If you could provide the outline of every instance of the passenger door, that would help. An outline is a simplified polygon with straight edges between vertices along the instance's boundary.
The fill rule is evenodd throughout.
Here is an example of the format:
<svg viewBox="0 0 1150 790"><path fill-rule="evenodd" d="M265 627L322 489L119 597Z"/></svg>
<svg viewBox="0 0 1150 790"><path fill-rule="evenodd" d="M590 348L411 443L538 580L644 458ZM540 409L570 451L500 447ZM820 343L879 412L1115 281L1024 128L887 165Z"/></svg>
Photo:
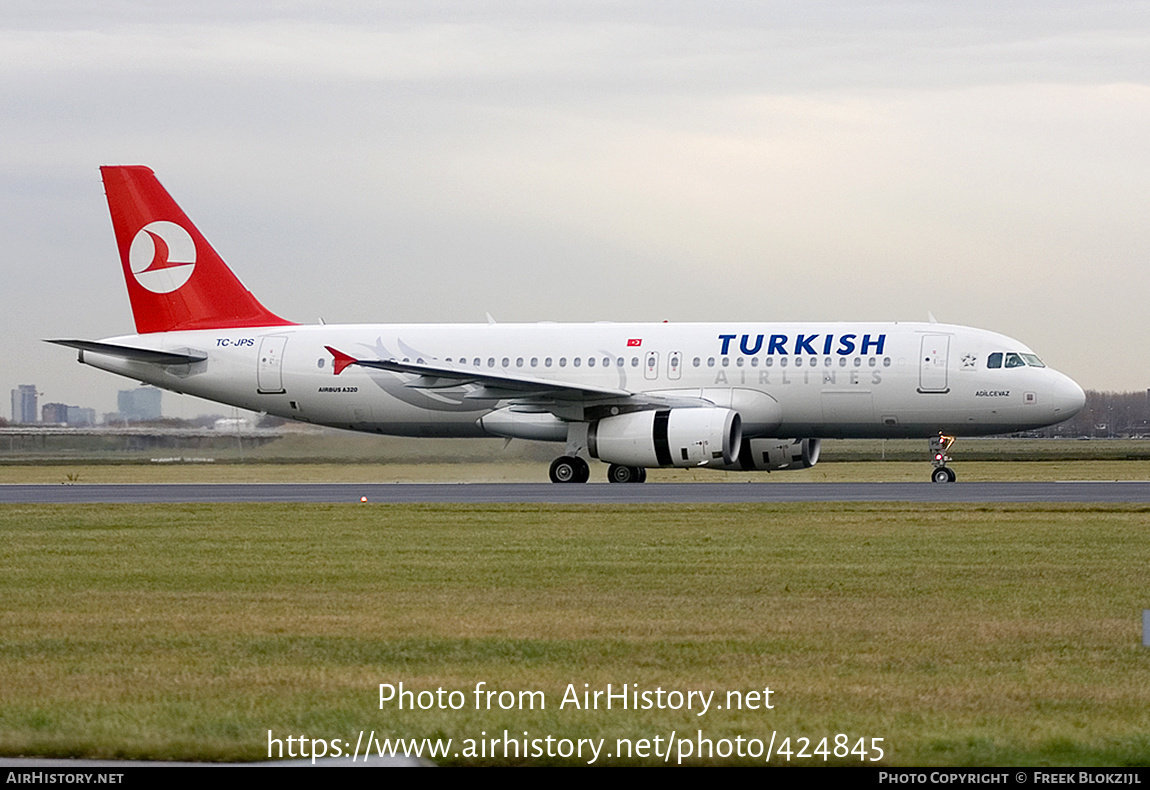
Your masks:
<svg viewBox="0 0 1150 790"><path fill-rule="evenodd" d="M922 337L920 349L920 377L918 391L922 393L944 393L948 391L948 360L950 335L936 334L927 334Z"/></svg>
<svg viewBox="0 0 1150 790"><path fill-rule="evenodd" d="M282 375L283 353L288 338L284 336L269 336L261 339L258 356L257 379L257 391L262 394L276 394L285 392Z"/></svg>

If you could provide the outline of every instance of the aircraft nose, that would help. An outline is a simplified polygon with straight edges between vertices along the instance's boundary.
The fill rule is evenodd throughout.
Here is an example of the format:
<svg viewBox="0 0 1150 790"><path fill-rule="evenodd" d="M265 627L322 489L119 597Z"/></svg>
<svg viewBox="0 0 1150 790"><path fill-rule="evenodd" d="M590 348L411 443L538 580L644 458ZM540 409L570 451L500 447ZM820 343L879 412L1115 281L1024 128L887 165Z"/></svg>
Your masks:
<svg viewBox="0 0 1150 790"><path fill-rule="evenodd" d="M1084 391L1076 382L1063 374L1059 374L1060 379L1057 385L1055 398L1056 408L1056 413L1060 419L1069 419L1078 413L1085 406L1086 398Z"/></svg>

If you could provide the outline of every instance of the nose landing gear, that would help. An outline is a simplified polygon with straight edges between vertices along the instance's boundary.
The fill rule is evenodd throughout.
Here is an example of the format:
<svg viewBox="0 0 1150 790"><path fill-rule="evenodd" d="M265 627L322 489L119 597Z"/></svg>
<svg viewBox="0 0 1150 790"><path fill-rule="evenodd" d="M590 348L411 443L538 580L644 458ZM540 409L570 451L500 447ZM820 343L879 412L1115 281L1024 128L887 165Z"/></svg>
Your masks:
<svg viewBox="0 0 1150 790"><path fill-rule="evenodd" d="M934 468L931 474L931 481L935 483L953 483L956 479L956 475L953 469L947 467L947 462L953 460L946 454L956 437L940 434L929 439L932 464Z"/></svg>

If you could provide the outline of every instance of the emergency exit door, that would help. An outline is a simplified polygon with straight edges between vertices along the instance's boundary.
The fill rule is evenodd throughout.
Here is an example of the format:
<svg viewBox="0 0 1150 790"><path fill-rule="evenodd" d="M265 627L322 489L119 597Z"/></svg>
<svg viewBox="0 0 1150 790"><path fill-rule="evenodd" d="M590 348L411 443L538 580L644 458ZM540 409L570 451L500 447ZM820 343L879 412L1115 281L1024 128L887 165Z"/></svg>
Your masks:
<svg viewBox="0 0 1150 790"><path fill-rule="evenodd" d="M658 378L658 352L650 351L645 355L644 368L644 373L645 379L654 380Z"/></svg>

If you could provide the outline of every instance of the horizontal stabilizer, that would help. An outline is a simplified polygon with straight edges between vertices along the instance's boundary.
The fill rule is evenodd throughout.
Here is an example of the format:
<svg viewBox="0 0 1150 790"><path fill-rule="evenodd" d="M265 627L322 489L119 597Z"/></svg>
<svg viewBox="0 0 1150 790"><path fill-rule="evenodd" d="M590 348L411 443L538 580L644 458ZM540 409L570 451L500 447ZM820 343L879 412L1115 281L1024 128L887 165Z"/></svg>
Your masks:
<svg viewBox="0 0 1150 790"><path fill-rule="evenodd" d="M192 351L185 353L148 349L91 341L68 339L53 339L46 342L90 352L129 360L161 365L172 365L189 364L206 360L208 354Z"/></svg>

